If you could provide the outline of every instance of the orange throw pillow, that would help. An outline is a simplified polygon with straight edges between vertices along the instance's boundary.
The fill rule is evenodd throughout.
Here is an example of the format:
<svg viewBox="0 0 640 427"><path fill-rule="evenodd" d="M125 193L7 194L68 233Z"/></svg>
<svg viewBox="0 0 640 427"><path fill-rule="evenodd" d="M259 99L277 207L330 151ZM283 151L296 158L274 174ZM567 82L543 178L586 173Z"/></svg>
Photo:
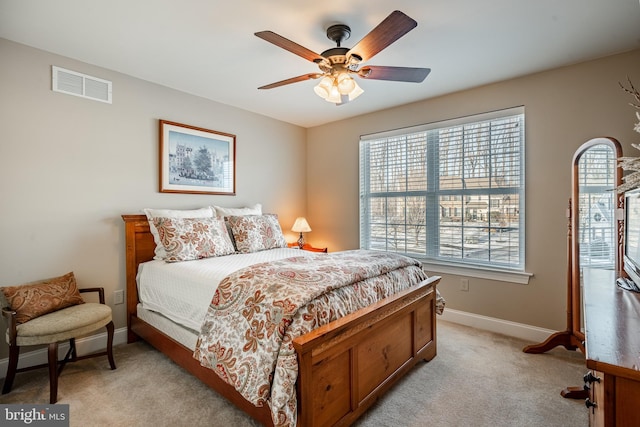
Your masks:
<svg viewBox="0 0 640 427"><path fill-rule="evenodd" d="M23 285L6 287L2 289L11 309L17 313L16 320L19 323L23 323L42 315L56 311L70 306L84 303L76 283L74 273L70 272L62 276L43 280Z"/></svg>

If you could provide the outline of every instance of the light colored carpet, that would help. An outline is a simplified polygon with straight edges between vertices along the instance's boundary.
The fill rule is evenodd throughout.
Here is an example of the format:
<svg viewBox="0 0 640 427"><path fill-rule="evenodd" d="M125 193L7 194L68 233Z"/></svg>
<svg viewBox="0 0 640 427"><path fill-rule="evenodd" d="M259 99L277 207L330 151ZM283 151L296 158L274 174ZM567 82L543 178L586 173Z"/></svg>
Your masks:
<svg viewBox="0 0 640 427"><path fill-rule="evenodd" d="M582 354L557 348L543 355L524 354L521 350L527 342L439 320L438 325L438 355L430 363L420 363L356 423L357 427L462 426L564 426L587 426L588 414L583 401L561 398L560 391L567 386L579 386L586 369ZM241 427L258 425L254 421L150 346L142 342L114 347L117 370L111 371L105 358L90 359L66 366L59 380L59 403L69 403L71 426L228 426ZM47 404L49 394L47 369L17 374L12 393L0 396L0 403L26 403Z"/></svg>

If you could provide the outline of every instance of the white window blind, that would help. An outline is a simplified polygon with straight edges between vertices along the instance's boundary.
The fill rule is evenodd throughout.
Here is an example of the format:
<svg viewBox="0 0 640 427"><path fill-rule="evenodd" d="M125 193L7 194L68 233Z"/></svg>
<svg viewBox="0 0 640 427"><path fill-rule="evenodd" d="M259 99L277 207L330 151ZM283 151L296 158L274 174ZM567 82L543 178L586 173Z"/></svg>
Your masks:
<svg viewBox="0 0 640 427"><path fill-rule="evenodd" d="M520 270L524 268L524 107L360 137L360 232L362 248L402 253L435 261L477 265Z"/></svg>

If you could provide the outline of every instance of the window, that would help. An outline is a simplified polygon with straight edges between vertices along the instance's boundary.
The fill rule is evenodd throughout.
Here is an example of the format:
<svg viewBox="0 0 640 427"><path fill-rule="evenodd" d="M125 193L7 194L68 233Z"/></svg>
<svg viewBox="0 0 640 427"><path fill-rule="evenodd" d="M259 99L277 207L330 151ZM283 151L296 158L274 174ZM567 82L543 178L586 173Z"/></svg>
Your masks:
<svg viewBox="0 0 640 427"><path fill-rule="evenodd" d="M523 271L524 265L524 107L405 129L364 136L360 139L360 214L361 248L402 253L419 258L441 262L493 267Z"/></svg>

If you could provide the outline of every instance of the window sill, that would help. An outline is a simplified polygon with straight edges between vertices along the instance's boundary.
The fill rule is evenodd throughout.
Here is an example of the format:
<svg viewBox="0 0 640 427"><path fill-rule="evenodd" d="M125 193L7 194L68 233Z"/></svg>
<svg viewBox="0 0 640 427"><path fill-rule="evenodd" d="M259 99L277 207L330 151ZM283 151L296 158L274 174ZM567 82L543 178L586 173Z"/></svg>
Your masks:
<svg viewBox="0 0 640 427"><path fill-rule="evenodd" d="M470 277L508 282L527 285L530 278L534 274L528 272L512 271L488 268L489 267L466 266L438 263L431 261L421 260L423 264L423 269L430 272L437 273L451 274Z"/></svg>

